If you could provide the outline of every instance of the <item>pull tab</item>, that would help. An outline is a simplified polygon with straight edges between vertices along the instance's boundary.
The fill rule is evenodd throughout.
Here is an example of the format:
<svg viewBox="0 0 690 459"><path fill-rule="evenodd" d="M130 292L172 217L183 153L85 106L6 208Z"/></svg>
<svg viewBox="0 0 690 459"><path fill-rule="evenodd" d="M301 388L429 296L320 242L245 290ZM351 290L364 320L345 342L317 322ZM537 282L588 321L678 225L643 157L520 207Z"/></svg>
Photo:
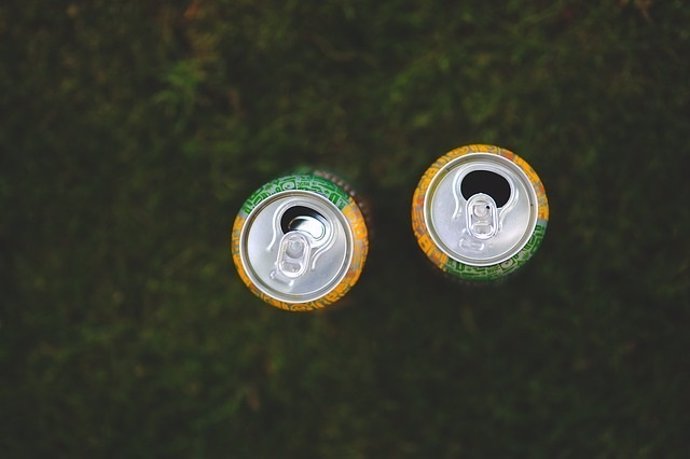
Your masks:
<svg viewBox="0 0 690 459"><path fill-rule="evenodd" d="M482 240L485 240L495 236L498 230L498 212L496 203L492 197L483 193L477 193L467 200L465 211L467 229L472 237Z"/></svg>
<svg viewBox="0 0 690 459"><path fill-rule="evenodd" d="M278 249L278 255L275 264L275 269L271 273L271 277L282 282L292 285L294 281L305 273L308 268L312 253L312 246L306 234L300 231L290 231L281 238Z"/></svg>

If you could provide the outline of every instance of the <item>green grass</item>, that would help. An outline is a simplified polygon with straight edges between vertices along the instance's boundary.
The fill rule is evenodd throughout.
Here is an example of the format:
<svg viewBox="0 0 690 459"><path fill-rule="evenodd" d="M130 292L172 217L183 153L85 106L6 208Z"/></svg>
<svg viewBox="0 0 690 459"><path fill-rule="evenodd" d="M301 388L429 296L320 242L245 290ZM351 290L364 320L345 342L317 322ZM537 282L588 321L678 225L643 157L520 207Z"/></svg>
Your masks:
<svg viewBox="0 0 690 459"><path fill-rule="evenodd" d="M688 135L690 128L690 9L683 1L527 2L296 1L42 2L4 1L0 7L0 271L3 300L0 309L0 446L3 457L686 457L689 448L690 322ZM352 178L373 204L375 237L363 278L336 311L293 315L262 304L246 290L234 272L228 249L230 224L244 199L263 182L302 164L323 166ZM540 173L551 203L551 220L542 248L518 276L493 288L476 289L450 284L431 270L416 246L409 224L411 194L422 172L437 157L456 146L477 142L499 144L523 156Z"/></svg>

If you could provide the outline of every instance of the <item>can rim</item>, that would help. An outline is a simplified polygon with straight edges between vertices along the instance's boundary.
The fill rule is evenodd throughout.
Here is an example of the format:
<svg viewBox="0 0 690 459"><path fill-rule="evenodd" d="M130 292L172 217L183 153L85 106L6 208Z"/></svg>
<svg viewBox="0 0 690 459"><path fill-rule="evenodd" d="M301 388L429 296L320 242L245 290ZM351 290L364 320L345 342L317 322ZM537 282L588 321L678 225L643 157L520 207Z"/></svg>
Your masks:
<svg viewBox="0 0 690 459"><path fill-rule="evenodd" d="M275 193L256 205L246 217L239 236L238 255L243 270L255 288L261 293L278 302L290 305L297 305L320 301L336 289L346 277L352 264L354 256L354 235L349 223L339 208L325 196L310 190L292 189ZM270 203L287 195L317 198L319 202L329 207L337 217L340 224L343 228L346 236L347 244L346 250L347 256L337 275L330 281L331 287L326 290L319 290L318 296L299 299L292 299L276 296L274 291L266 289L261 280L255 273L248 261L247 247L246 240L253 220L260 211Z"/></svg>
<svg viewBox="0 0 690 459"><path fill-rule="evenodd" d="M518 165L506 158L489 152L482 152L478 151L454 158L439 169L431 179L424 198L424 223L433 242L440 250L453 260L467 265L481 267L496 265L509 259L522 250L529 240L536 226L538 213L537 202L537 195L526 173ZM530 200L530 220L528 227L518 244L513 247L502 256L485 262L459 257L457 253L450 250L438 235L431 221L431 199L436 188L451 170L458 167L458 163L470 161L477 157L485 157L491 161L500 163L512 171L518 173L523 184L528 191Z"/></svg>
<svg viewBox="0 0 690 459"><path fill-rule="evenodd" d="M464 280L483 282L502 278L514 272L522 266L536 253L544 238L549 219L549 205L544 186L540 178L529 163L513 152L498 146L486 144L469 144L454 148L437 158L422 174L412 196L411 209L411 226L419 247L429 261L440 270L453 277ZM472 153L486 153L501 156L514 163L525 172L537 195L538 212L536 225L532 236L524 247L520 251L504 262L488 266L472 266L451 258L444 252L440 250L431 238L424 217L424 202L430 182L434 176L444 165L458 157Z"/></svg>

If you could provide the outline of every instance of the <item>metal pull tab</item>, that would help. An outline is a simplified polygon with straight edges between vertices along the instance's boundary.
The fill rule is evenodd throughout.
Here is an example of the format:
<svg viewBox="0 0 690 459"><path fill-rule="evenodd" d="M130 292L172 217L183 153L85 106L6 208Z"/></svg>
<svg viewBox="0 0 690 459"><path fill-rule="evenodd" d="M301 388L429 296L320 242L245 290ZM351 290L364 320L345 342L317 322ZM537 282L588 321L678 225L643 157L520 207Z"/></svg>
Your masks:
<svg viewBox="0 0 690 459"><path fill-rule="evenodd" d="M485 240L491 238L497 234L499 223L498 212L496 203L492 197L483 193L477 193L469 198L466 203L465 212L467 228L471 236L481 240Z"/></svg>
<svg viewBox="0 0 690 459"><path fill-rule="evenodd" d="M306 234L300 231L292 231L283 235L279 243L277 258L275 264L276 269L271 272L271 277L291 285L295 280L301 276L308 270L312 252L312 244Z"/></svg>

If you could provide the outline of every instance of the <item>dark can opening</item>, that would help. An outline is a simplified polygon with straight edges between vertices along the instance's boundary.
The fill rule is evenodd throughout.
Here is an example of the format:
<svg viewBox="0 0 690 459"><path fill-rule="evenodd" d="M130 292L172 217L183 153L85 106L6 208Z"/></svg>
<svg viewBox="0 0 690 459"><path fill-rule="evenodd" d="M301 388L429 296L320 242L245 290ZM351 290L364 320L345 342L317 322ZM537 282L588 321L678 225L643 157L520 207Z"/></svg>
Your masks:
<svg viewBox="0 0 690 459"><path fill-rule="evenodd" d="M475 170L467 174L463 179L461 185L461 192L464 198L468 199L472 196L478 193L483 193L492 197L496 203L497 207L502 207L507 203L511 196L511 190L508 181L501 175L491 171L483 170Z"/></svg>
<svg viewBox="0 0 690 459"><path fill-rule="evenodd" d="M281 217L280 223L283 233L298 230L306 232L316 239L323 237L326 232L327 224L327 220L322 214L315 210L304 206L293 206L286 210Z"/></svg>

